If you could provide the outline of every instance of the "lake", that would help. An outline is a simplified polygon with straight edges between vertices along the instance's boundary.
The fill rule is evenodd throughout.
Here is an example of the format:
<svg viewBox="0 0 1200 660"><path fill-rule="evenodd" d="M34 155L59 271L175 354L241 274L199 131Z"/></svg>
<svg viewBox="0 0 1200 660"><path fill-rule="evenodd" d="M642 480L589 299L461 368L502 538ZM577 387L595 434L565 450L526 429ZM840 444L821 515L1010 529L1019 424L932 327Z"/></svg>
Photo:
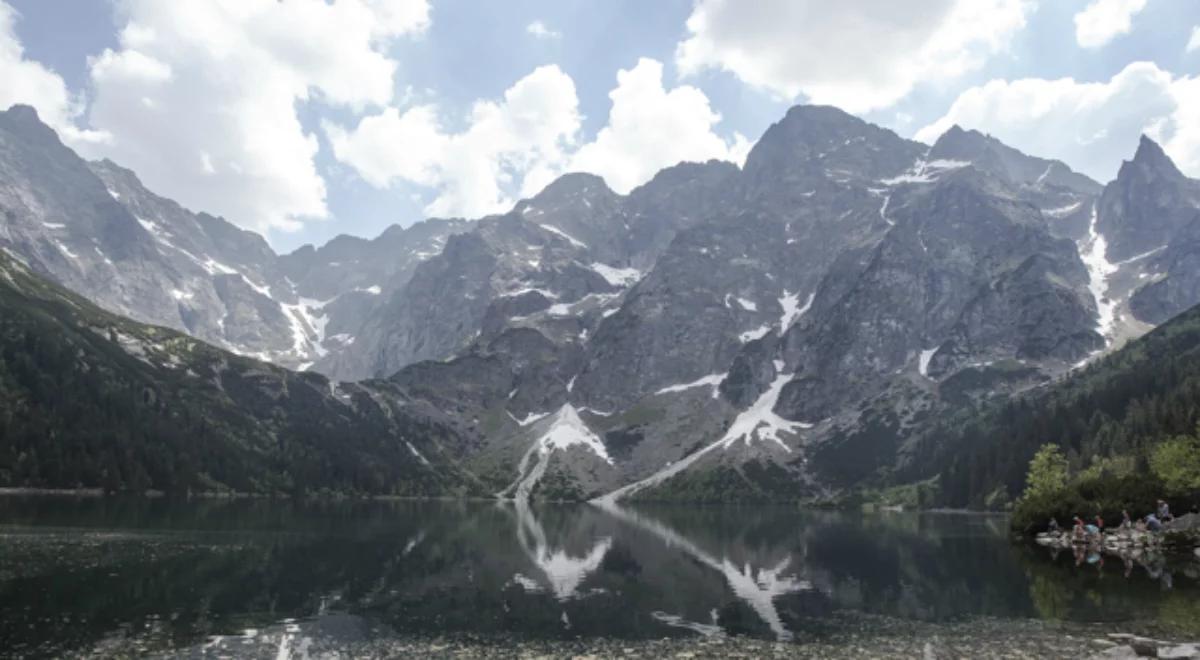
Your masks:
<svg viewBox="0 0 1200 660"><path fill-rule="evenodd" d="M839 634L848 621L871 619L931 622L1040 619L1097 624L1193 637L1200 633L1200 586L1197 561L1161 568L1014 545L1007 539L1006 518L966 514L850 513L799 510L788 507L664 507L604 508L588 505L523 506L488 502L290 502L251 500L173 502L159 498L0 498L0 641L5 654L17 656L107 655L161 651L195 654L257 640L297 649L308 644L351 644L384 638L459 635L551 639L645 640L684 636L741 635L795 644Z"/></svg>

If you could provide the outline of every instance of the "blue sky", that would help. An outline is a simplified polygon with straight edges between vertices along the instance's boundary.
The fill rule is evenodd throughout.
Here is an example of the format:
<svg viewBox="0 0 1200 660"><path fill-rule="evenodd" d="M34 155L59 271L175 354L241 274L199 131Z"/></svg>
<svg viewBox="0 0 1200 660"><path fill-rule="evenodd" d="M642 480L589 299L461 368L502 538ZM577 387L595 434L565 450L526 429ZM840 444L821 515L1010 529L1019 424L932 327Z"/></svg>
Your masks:
<svg viewBox="0 0 1200 660"><path fill-rule="evenodd" d="M0 0L0 76L13 82L0 91L0 105L29 102L81 155L110 158L135 170L155 191L265 234L278 251L327 240L340 232L372 237L394 222L407 225L431 214L475 217L504 209L566 170L594 170L622 193L673 162L715 157L739 161L765 128L795 102L832 103L909 137L930 140L952 123L983 130L1031 153L1057 158L1105 182L1145 132L1161 142L1187 173L1200 177L1200 5L1197 0L929 0L919 3L698 0L564 2L433 0L178 0Z"/></svg>

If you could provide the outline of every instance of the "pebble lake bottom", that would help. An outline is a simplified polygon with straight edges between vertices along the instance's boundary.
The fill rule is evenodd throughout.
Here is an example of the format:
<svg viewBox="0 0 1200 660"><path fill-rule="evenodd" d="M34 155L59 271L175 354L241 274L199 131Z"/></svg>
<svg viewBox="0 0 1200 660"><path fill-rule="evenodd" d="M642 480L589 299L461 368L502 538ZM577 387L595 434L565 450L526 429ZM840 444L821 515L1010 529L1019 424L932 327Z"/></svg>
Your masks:
<svg viewBox="0 0 1200 660"><path fill-rule="evenodd" d="M516 657L1089 657L1102 652L1114 657L1133 646L1128 634L1162 642L1163 652L1200 639L1200 560L1184 558L1151 570L1119 561L1079 562L1073 553L1010 542L1005 517L964 514L856 513L799 510L791 507L613 507L472 502L399 502L175 501L126 498L0 497L0 655L15 657Z"/></svg>

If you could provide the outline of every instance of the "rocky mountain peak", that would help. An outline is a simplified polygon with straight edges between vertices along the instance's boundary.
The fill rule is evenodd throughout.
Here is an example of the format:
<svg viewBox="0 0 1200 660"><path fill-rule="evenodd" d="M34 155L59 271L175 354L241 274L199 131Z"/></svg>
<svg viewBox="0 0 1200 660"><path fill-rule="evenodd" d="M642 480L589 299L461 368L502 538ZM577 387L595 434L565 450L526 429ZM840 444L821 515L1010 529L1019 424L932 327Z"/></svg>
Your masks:
<svg viewBox="0 0 1200 660"><path fill-rule="evenodd" d="M528 201L532 203L544 205L551 204L557 205L566 202L582 199L593 200L608 197L613 197L617 194L612 191L602 177L588 173L569 173L561 176L548 185L540 192Z"/></svg>
<svg viewBox="0 0 1200 660"><path fill-rule="evenodd" d="M53 131L41 121L36 109L28 105L17 104L4 111L0 112L0 120L8 130L23 133L27 136L32 135L37 135L44 138L50 138L57 141L57 137Z"/></svg>
<svg viewBox="0 0 1200 660"><path fill-rule="evenodd" d="M1174 180L1185 178L1171 159L1157 142L1143 134L1140 138L1138 147L1132 160L1124 162L1118 174L1118 179L1132 175L1132 170L1127 169L1130 167L1134 168L1144 176L1156 176Z"/></svg>
<svg viewBox="0 0 1200 660"><path fill-rule="evenodd" d="M930 150L927 157L927 161L965 161L1010 183L1041 188L1058 187L1081 194L1097 194L1101 186L1086 176L1073 171L1061 161L1033 157L1005 144L995 137L973 129L964 129L958 125L954 125L939 137Z"/></svg>
<svg viewBox="0 0 1200 660"><path fill-rule="evenodd" d="M925 145L902 138L892 131L866 122L834 107L802 105L791 108L783 119L769 127L750 152L743 169L748 195L760 196L765 188L784 179L794 185L814 182L820 179L835 181L858 180L875 180L896 176L910 169L926 150Z"/></svg>

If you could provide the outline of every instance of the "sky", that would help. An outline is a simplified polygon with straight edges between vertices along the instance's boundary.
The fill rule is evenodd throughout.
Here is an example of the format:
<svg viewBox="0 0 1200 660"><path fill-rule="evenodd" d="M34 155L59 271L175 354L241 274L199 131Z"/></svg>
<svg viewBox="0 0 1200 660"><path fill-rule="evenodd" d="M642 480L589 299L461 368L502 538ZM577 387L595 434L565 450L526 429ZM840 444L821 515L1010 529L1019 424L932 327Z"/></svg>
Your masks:
<svg viewBox="0 0 1200 660"><path fill-rule="evenodd" d="M409 225L429 216L476 218L505 211L567 171L593 171L619 193L627 192L671 164L715 158L741 163L757 138L795 103L830 104L914 139L930 142L953 124L979 129L1031 154L1059 159L1103 183L1111 179L1144 133L1160 142L1185 173L1200 178L1200 0L848 0L834 4L823 0L508 0L0 0L0 106L31 104L69 146L88 159L108 158L135 171L150 189L197 211L211 212L263 235L281 252L343 234L373 237L392 224Z"/></svg>

